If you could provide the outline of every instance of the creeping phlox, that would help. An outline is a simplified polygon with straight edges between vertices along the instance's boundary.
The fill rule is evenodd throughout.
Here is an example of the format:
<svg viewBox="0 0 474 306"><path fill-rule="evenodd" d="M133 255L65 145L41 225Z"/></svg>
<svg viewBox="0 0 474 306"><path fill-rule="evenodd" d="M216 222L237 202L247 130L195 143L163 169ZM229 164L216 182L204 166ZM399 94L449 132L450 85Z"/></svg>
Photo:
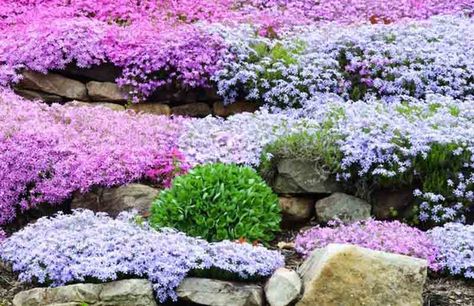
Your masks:
<svg viewBox="0 0 474 306"><path fill-rule="evenodd" d="M390 97L402 93L420 97L428 90L458 97L472 94L473 56L472 22L469 16L474 9L466 0L449 1L429 0L365 1L359 0L349 5L340 0L322 1L245 1L241 0L197 1L150 1L103 1L99 3L88 0L13 1L8 0L0 2L0 86L18 82L24 69L42 72L64 68L71 63L83 68L110 62L123 70L117 82L129 90L129 97L135 102L145 99L154 91L165 86L187 88L216 86L226 101L232 103L239 95L270 104L297 105L299 100L313 97L316 92L335 92L355 99L364 98L368 92ZM419 22L405 21L411 18L423 19L440 14L454 15ZM353 23L380 23L384 25L353 27ZM400 20L405 22L385 25Z"/></svg>
<svg viewBox="0 0 474 306"><path fill-rule="evenodd" d="M249 244L226 241L210 243L203 240L189 237L182 233L169 230L156 231L143 224L136 224L134 213L123 213L115 220L102 213L96 213L86 210L78 210L69 215L58 214L53 218L42 218L13 235L1 244L0 259L11 264L22 282L34 281L47 285L56 286L93 279L105 282L127 277L141 277L150 280L160 302L164 302L169 299L177 300L175 289L187 274L199 270L216 270L229 273L240 279L268 277L278 268L284 265L283 255L276 251L271 251L263 247Z"/></svg>
<svg viewBox="0 0 474 306"><path fill-rule="evenodd" d="M448 273L454 275L463 276L469 279L474 279L474 225L465 225L457 223L448 223L441 227L436 227L429 231L428 234L438 249L439 251L437 259L443 269Z"/></svg>
<svg viewBox="0 0 474 306"><path fill-rule="evenodd" d="M298 253L307 256L316 248L323 248L329 244L334 243L345 243L352 244L371 249L416 257L428 260L430 269L437 271L440 267L436 260L438 253L437 247L431 241L426 233L418 229L396 221L389 222L385 221L367 220L357 222L347 225L334 221L327 227L323 227L317 226L299 234L296 239L296 249Z"/></svg>
<svg viewBox="0 0 474 306"><path fill-rule="evenodd" d="M61 203L70 197L74 191L86 192L93 186L115 186L145 179L151 179L155 184L167 186L173 177L187 170L183 155L177 148L178 140L182 127L182 120L178 118L173 119L148 115L138 115L127 112L117 112L104 108L95 108L92 113L89 108L66 107L58 105L49 106L40 103L25 101L10 92L4 91L0 93L0 178L0 224L4 224L13 220L17 212L23 212L44 203L57 204Z"/></svg>

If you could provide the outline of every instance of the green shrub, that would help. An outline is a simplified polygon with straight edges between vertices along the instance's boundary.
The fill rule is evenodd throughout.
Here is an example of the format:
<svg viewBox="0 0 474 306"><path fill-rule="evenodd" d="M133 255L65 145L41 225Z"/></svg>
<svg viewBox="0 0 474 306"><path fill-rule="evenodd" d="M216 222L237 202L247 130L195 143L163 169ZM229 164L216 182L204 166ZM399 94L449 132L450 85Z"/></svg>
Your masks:
<svg viewBox="0 0 474 306"><path fill-rule="evenodd" d="M153 227L173 227L190 235L201 237L209 241L230 240L244 238L248 241L255 241L268 242L274 238L274 232L278 231L281 218L278 198L252 168L221 164L209 164L194 168L188 174L175 178L170 188L162 191L152 205L151 211L150 222Z"/></svg>

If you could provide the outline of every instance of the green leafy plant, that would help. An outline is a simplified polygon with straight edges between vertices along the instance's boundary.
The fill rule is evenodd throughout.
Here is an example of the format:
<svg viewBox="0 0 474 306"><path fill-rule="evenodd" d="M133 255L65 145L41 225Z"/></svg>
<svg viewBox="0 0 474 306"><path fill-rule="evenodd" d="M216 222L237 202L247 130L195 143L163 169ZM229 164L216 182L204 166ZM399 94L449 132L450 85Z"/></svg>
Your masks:
<svg viewBox="0 0 474 306"><path fill-rule="evenodd" d="M201 237L210 241L242 239L249 241L269 242L274 238L274 233L278 231L281 219L279 206L277 197L258 174L252 168L217 163L200 166L193 169L187 174L176 178L173 182L171 188L162 191L152 205L150 223L154 227L168 227L175 228L192 236Z"/></svg>
<svg viewBox="0 0 474 306"><path fill-rule="evenodd" d="M324 176L329 176L334 175L339 171L342 158L342 154L338 148L337 141L341 139L340 135L335 134L332 130L335 120L344 115L337 110L332 113L328 114L328 118L317 127L312 126L299 132L294 133L280 137L274 142L267 145L263 150L259 172L268 182L271 182L275 174L275 169L280 160L287 159L298 159L313 162L320 171L319 175Z"/></svg>

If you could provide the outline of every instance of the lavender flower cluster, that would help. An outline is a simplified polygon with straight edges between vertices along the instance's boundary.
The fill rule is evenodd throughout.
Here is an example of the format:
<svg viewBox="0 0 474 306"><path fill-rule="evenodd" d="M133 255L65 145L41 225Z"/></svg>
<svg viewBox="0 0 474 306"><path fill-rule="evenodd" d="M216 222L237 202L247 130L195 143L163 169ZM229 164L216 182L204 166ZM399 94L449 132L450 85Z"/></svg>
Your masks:
<svg viewBox="0 0 474 306"><path fill-rule="evenodd" d="M371 249L427 259L430 269L437 271L440 267L437 261L438 250L435 244L431 241L426 233L418 229L396 221L391 222L371 220L365 220L346 225L335 221L331 223L329 227L323 227L317 226L298 234L295 243L296 251L302 255L307 256L315 249L324 247L331 243L345 243L352 244Z"/></svg>
<svg viewBox="0 0 474 306"><path fill-rule="evenodd" d="M160 302L164 302L169 299L176 300L176 288L191 270L205 270L215 268L236 274L241 278L267 277L284 264L283 256L276 251L270 251L263 247L225 241L213 244L203 240L189 237L182 233L164 229L158 233L145 224L139 225L134 222L134 215L130 213L123 213L115 220L102 213L95 214L87 210L76 210L70 215L59 214L52 218L42 218L13 235L1 244L0 259L11 264L22 282L36 282L53 286L59 286L73 282L80 282L92 278L103 282L115 280L124 277L142 277L150 280Z"/></svg>
<svg viewBox="0 0 474 306"><path fill-rule="evenodd" d="M457 223L448 223L441 227L436 227L429 231L428 234L433 242L439 250L437 257L437 260L445 271L453 275L458 275L470 279L474 279L474 225L464 225Z"/></svg>
<svg viewBox="0 0 474 306"><path fill-rule="evenodd" d="M401 24L386 25L346 26L335 24L299 27L285 33L278 39L269 39L253 35L248 29L242 27L239 31L220 31L220 34L230 47L230 54L220 60L220 68L212 77L221 93L229 104L240 96L249 100L262 101L268 105L274 106L299 107L302 100L313 99L319 93L329 92L338 94L347 100L370 99L373 95L389 102L403 94L424 99L427 93L437 93L458 98L468 97L474 95L474 41L469 33L474 32L474 24L470 17L444 16L429 19L425 21L414 21Z"/></svg>
<svg viewBox="0 0 474 306"><path fill-rule="evenodd" d="M226 120L222 118L208 117L201 119L188 119L184 124L184 131L179 140L179 148L185 155L186 161L193 165L217 162L226 163L231 163L255 166L259 165L260 161L260 156L265 145L274 141L281 136L296 132L306 127L298 120L284 114L272 114L267 110L263 110L252 114L248 113L238 114L230 117Z"/></svg>

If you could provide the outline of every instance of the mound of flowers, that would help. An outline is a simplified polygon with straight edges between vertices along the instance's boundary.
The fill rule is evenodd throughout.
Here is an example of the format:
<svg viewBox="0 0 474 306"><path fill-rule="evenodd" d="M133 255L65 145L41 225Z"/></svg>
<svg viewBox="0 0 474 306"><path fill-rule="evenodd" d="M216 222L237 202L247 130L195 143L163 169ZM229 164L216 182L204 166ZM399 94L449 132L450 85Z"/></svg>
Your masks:
<svg viewBox="0 0 474 306"><path fill-rule="evenodd" d="M334 92L355 100L363 98L370 94L392 97L399 94L409 94L416 97L423 97L426 90L458 97L473 95L473 41L470 34L473 30L472 20L468 15L474 11L474 7L462 1L427 1L409 0L387 1L373 0L348 4L341 0L323 1L243 1L239 0L199 1L106 1L98 4L89 0L73 1L9 1L0 3L0 86L18 82L24 69L44 72L64 69L69 63L85 68L110 62L123 70L116 82L128 90L129 98L137 102L145 99L158 89L167 86L182 88L209 87L215 86L228 103L242 97L273 105L297 106L300 99L310 98L320 92ZM414 21L385 25L395 21L408 18L423 19L434 15L451 13L455 15L429 19L425 22ZM380 23L384 25L358 27L343 25L351 22ZM327 25L322 21L337 21Z"/></svg>
<svg viewBox="0 0 474 306"><path fill-rule="evenodd" d="M91 112L89 108L75 108L56 105L51 107L22 100L15 95L4 91L0 96L0 167L0 225L12 221L18 211L24 211L43 203L57 204L67 199L75 191L87 192L93 186L114 186L150 178L156 185L167 185L173 177L186 169L182 154L177 148L178 137L181 129L181 120L122 112L116 112L103 108L98 108Z"/></svg>
<svg viewBox="0 0 474 306"><path fill-rule="evenodd" d="M451 275L455 275L462 276L469 279L474 279L474 225L465 225L457 223L448 223L441 227L436 227L429 231L428 234L439 251L437 256L437 260L443 269Z"/></svg>
<svg viewBox="0 0 474 306"><path fill-rule="evenodd" d="M267 277L284 264L283 258L277 251L269 251L263 247L226 241L210 244L203 240L189 237L182 233L167 230L157 231L148 228L146 224L135 224L133 214L124 213L115 220L104 214L95 214L90 211L74 211L72 215L59 214L53 218L43 218L14 234L1 244L0 259L11 264L22 282L34 282L45 285L58 286L70 283L92 280L105 282L128 277L142 277L150 280L160 302L176 298L175 290L186 275L193 271L212 269L232 274L241 279Z"/></svg>
<svg viewBox="0 0 474 306"><path fill-rule="evenodd" d="M465 37L474 30L472 18L445 16L430 19L422 22L418 21L391 25L341 26L337 24L306 26L284 34L281 38L273 39L253 36L247 28L229 33L221 32L226 42L238 56L227 56L221 63L222 67L212 76L220 93L229 104L240 97L279 107L300 107L302 100L313 99L320 93L330 92L340 95L347 100L368 100L372 95L390 102L403 94L424 99L427 93L437 93L458 98L474 95L474 57L473 51L474 40Z"/></svg>
<svg viewBox="0 0 474 306"><path fill-rule="evenodd" d="M322 248L331 243L343 243L352 244L371 249L399 254L421 258L427 260L430 268L436 271L439 267L436 258L438 251L436 245L431 242L428 235L424 232L420 230L397 221L388 222L384 221L368 220L356 222L351 224L343 224L336 221L332 222L329 227L323 227L317 226L301 233L297 237L295 243L297 252L305 256L309 255L315 248Z"/></svg>

